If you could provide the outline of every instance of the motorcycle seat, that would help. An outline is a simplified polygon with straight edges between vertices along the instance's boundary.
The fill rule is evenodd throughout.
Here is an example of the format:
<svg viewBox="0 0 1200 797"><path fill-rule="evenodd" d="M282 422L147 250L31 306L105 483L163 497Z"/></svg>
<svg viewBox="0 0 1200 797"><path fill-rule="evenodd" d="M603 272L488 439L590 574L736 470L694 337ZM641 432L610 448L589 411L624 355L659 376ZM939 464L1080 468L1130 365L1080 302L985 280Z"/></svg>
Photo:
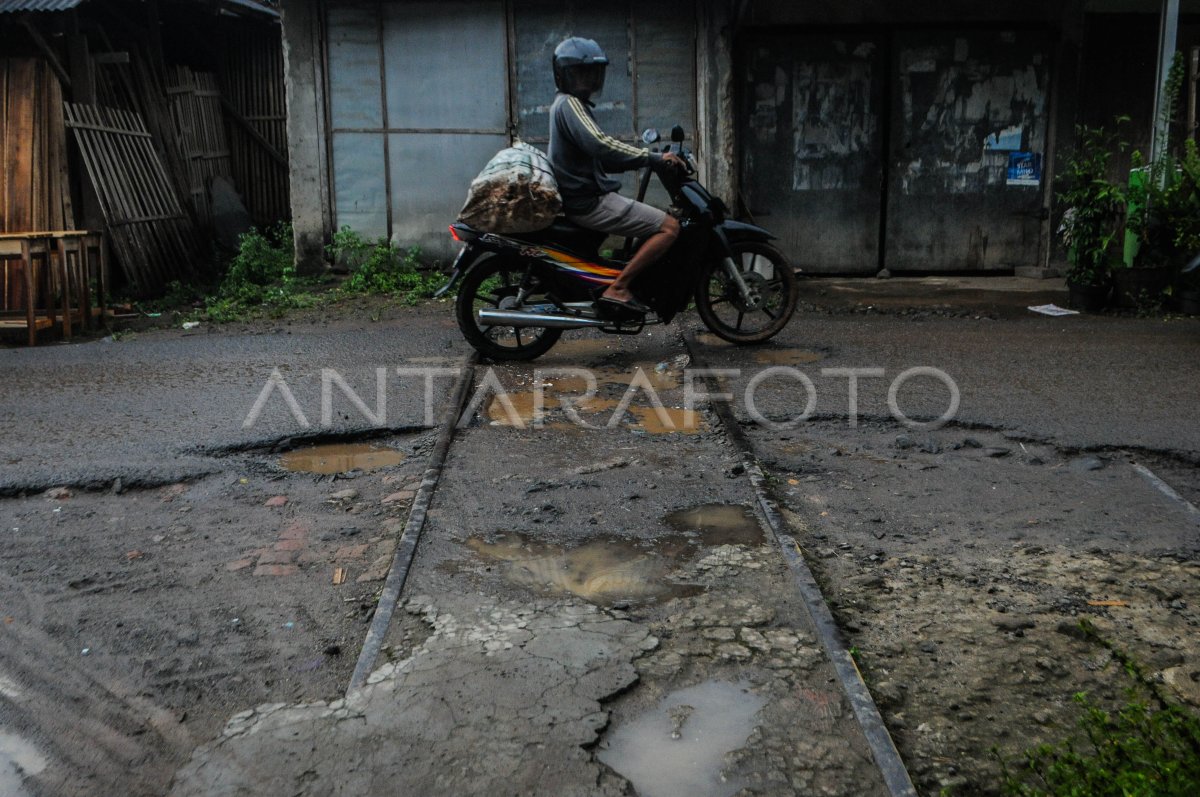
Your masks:
<svg viewBox="0 0 1200 797"><path fill-rule="evenodd" d="M608 237L606 233L585 228L571 222L564 217L558 217L549 227L533 232L514 234L507 236L513 239L534 244L552 245L578 255L593 258L597 256L600 244Z"/></svg>

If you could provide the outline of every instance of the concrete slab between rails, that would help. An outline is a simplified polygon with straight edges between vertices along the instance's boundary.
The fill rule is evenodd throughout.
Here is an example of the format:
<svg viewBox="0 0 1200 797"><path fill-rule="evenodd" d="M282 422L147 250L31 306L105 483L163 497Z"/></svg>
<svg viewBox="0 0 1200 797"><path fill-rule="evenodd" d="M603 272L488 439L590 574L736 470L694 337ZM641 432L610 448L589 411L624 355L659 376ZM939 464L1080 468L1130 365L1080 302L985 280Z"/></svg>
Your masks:
<svg viewBox="0 0 1200 797"><path fill-rule="evenodd" d="M608 720L600 702L638 679L631 660L656 643L644 626L610 617L595 607L575 601L539 601L522 606L472 597L435 606L420 599L407 606L431 624L435 631L410 658L376 669L366 686L339 700L290 706L263 705L233 717L219 738L198 750L176 779L172 795L461 794L534 793L570 795L624 794L624 782L592 759L583 746L593 742Z"/></svg>

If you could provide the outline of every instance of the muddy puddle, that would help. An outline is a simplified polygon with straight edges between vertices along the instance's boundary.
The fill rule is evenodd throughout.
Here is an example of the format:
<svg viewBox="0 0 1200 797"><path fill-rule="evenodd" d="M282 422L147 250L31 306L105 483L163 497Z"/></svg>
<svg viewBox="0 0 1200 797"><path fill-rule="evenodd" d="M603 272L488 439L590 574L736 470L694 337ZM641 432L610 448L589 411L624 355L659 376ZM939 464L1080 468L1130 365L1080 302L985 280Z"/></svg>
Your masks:
<svg viewBox="0 0 1200 797"><path fill-rule="evenodd" d="M691 549L684 539L652 547L638 541L617 537L596 538L580 546L568 547L540 542L528 535L515 532L505 532L488 538L473 537L467 541L467 546L483 559L498 563L501 574L513 583L550 592L571 594L597 604L607 604L620 600L655 601L694 594L699 590L695 585L674 583L667 580L673 562Z"/></svg>
<svg viewBox="0 0 1200 797"><path fill-rule="evenodd" d="M537 426L561 430L573 427L600 428L610 425L627 427L650 434L695 433L708 428L700 413L666 405L657 394L682 389L684 382L684 370L688 363L685 355L675 360L658 363L635 363L627 368L586 368L588 375L563 375L544 379L537 385L492 396L484 413L490 425L522 428ZM633 394L627 406L629 417L618 418L614 424L612 414L631 390Z"/></svg>
<svg viewBox="0 0 1200 797"><path fill-rule="evenodd" d="M507 581L531 588L559 594L571 594L597 604L606 605L621 600L658 601L698 594L702 588L697 585L670 581L670 575L707 548L732 545L757 546L764 543L763 533L752 511L747 507L712 504L678 511L665 516L661 522L678 533L645 539L633 539L611 535L596 536L581 545L561 545L540 540L533 535L511 531L469 538L465 544L481 559L492 564Z"/></svg>
<svg viewBox="0 0 1200 797"><path fill-rule="evenodd" d="M673 512L663 519L664 524L679 532L696 534L700 543L705 546L736 545L758 546L765 542L762 529L752 508L738 505L710 504Z"/></svg>
<svg viewBox="0 0 1200 797"><path fill-rule="evenodd" d="M389 448L367 444L331 444L298 449L286 453L279 459L279 464L288 471L326 475L343 473L353 470L369 471L400 464L406 458L403 453Z"/></svg>
<svg viewBox="0 0 1200 797"><path fill-rule="evenodd" d="M494 396L487 406L486 415L491 425L522 428L543 423L549 428L570 427L570 423L544 423L551 415L564 415L569 420L572 413L589 424L602 425L608 419L593 417L601 413L610 413L617 405L617 400L595 396L585 398L589 388L586 379L579 377L563 377L543 381L541 387L541 399L539 408L538 390L534 389L509 392L505 394L507 403L499 396ZM559 414L552 411L561 409L565 410Z"/></svg>
<svg viewBox="0 0 1200 797"><path fill-rule="evenodd" d="M825 359L822 353L800 349L782 348L769 348L756 351L753 356L754 363L775 366L796 366L813 363Z"/></svg>
<svg viewBox="0 0 1200 797"><path fill-rule="evenodd" d="M48 762L38 749L21 737L0 728L0 794L16 797L25 797L33 794L24 785L25 778L36 776L46 769Z"/></svg>
<svg viewBox="0 0 1200 797"><path fill-rule="evenodd" d="M710 332L696 334L695 340L702 345L709 347L730 347L734 345L729 342L724 340Z"/></svg>
<svg viewBox="0 0 1200 797"><path fill-rule="evenodd" d="M628 409L635 419L634 428L649 434L668 434L673 433L694 434L704 430L706 426L701 415L697 412L679 408L659 407L632 407Z"/></svg>
<svg viewBox="0 0 1200 797"><path fill-rule="evenodd" d="M597 757L630 781L641 797L728 797L740 791L745 784L724 774L726 755L744 746L755 726L754 718L766 703L766 699L751 692L746 685L714 680L670 693L654 707L611 730L597 752Z"/></svg>

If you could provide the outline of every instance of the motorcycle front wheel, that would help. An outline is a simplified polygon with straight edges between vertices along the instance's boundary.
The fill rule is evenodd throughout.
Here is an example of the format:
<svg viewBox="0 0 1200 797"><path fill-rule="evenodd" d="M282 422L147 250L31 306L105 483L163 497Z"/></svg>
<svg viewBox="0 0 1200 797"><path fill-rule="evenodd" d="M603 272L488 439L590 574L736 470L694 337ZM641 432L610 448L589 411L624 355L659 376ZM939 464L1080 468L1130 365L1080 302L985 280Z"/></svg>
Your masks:
<svg viewBox="0 0 1200 797"><path fill-rule="evenodd" d="M494 255L473 265L461 282L456 300L456 316L459 327L467 341L484 357L496 361L525 361L534 359L549 350L560 338L563 330L552 328L481 325L478 312L484 308L518 310L518 294L527 269L526 264L519 261ZM523 304L538 304L548 301L543 293L539 294L536 289L524 298Z"/></svg>
<svg viewBox="0 0 1200 797"><path fill-rule="evenodd" d="M782 253L771 245L760 242L737 242L732 244L734 262L747 286L749 296L743 296L736 283L727 272L725 264L714 260L701 274L695 297L698 314L705 325L720 338L736 344L762 343L780 332L790 320L798 302L799 284L794 270Z"/></svg>

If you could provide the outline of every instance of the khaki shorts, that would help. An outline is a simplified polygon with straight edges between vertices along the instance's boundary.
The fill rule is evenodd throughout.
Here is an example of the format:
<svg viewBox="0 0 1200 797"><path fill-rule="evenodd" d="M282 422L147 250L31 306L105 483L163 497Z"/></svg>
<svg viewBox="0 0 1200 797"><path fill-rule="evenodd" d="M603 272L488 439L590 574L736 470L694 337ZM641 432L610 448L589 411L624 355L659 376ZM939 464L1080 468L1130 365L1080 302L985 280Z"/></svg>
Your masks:
<svg viewBox="0 0 1200 797"><path fill-rule="evenodd" d="M620 195L614 192L606 194L601 197L597 206L588 213L580 215L568 215L568 219L573 223L586 228L618 236L644 239L659 232L666 218L665 212L651 206Z"/></svg>

